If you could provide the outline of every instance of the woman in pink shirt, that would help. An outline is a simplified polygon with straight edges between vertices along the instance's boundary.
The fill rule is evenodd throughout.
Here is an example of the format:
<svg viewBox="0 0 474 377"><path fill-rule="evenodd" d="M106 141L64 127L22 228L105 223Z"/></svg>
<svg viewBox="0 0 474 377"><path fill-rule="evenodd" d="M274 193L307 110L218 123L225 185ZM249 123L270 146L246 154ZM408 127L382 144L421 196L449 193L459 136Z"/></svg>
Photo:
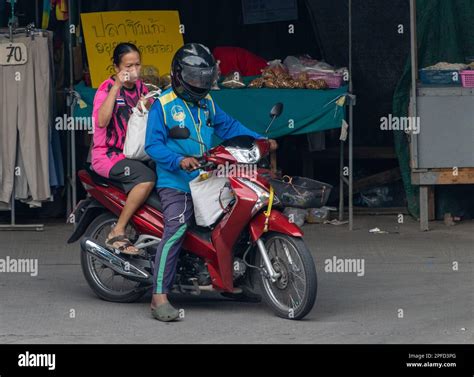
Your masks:
<svg viewBox="0 0 474 377"><path fill-rule="evenodd" d="M125 229L129 220L138 208L144 203L155 186L156 178L155 172L142 161L128 159L124 156L123 151L128 121L134 107L142 100L147 103L143 96L149 91L139 78L141 66L140 53L137 47L130 43L121 43L116 46L113 55L113 61L116 74L102 83L97 90L94 100L93 111L94 129L92 155L92 170L98 174L110 180L113 184L123 188L128 195L125 205L116 224L112 229L107 238L106 245L126 254L135 255L140 251L125 237Z"/></svg>

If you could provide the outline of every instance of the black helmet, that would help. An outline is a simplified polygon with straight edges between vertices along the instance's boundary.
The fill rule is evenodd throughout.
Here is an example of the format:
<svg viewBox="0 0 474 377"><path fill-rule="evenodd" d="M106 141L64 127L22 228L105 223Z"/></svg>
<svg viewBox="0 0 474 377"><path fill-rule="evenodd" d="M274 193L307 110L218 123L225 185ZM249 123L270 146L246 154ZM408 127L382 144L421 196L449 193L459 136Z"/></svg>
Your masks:
<svg viewBox="0 0 474 377"><path fill-rule="evenodd" d="M206 96L209 92L212 86L217 79L218 73L218 68L215 60L207 47L201 44L195 43L189 43L181 47L175 54L172 61L171 70L171 82L174 92L182 99L189 102L197 102Z"/></svg>

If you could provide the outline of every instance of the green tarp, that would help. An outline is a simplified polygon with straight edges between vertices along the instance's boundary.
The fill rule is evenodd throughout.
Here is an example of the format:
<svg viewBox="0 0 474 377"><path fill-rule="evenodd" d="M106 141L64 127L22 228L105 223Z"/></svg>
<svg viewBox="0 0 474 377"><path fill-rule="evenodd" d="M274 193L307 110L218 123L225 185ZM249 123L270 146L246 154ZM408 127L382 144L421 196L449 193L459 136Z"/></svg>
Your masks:
<svg viewBox="0 0 474 377"><path fill-rule="evenodd" d="M442 61L453 63L465 63L465 57L474 56L474 0L417 0L418 68L426 67ZM418 187L411 185L409 158L409 149L407 135L401 131L394 133L395 148L399 159L402 176L407 196L408 208L411 214L417 217L419 216ZM410 56L401 79L394 94L393 107L394 116L404 117L408 114L409 95L411 83L411 69ZM436 195L440 201L452 201L448 190L440 190L444 195Z"/></svg>
<svg viewBox="0 0 474 377"><path fill-rule="evenodd" d="M216 103L226 112L248 127L260 133L264 132L270 121L269 113L273 105L278 102L283 103L284 107L282 115L274 121L267 136L276 137L308 133L341 127L342 121L345 116L345 107L337 105L336 101L347 93L347 87L342 87L338 89L320 90L292 89L255 89L251 88L237 89L225 89L218 91L213 91L212 95Z"/></svg>

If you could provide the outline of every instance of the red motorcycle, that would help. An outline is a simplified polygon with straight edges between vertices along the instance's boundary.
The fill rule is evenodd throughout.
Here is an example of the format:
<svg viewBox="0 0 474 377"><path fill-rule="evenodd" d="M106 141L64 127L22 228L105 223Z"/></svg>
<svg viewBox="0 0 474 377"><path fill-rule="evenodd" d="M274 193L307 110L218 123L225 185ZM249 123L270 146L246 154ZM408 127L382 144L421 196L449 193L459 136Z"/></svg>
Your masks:
<svg viewBox="0 0 474 377"><path fill-rule="evenodd" d="M215 223L209 227L202 227L195 224L188 228L179 258L173 292L187 293L197 295L204 291L216 291L228 297L240 300L263 298L278 316L289 319L301 319L309 313L316 301L317 279L315 266L311 253L302 239L303 234L299 227L290 221L280 211L281 206L271 187L269 170L258 166L256 174L243 174L228 177L227 185L233 193L233 198ZM126 199L126 194L107 180L89 170L80 170L79 178L88 194L87 198L79 203L73 214L75 229L67 243L74 242L81 238L81 264L86 280L94 292L102 299L115 302L134 302L151 290L156 246L160 242L163 231L163 220L160 201L156 192L152 193L144 205L134 215L127 229L127 236L141 252L137 257L120 254L104 246L106 237L120 214ZM205 153L199 160L201 169L211 171L223 166L257 164L270 152L268 140L256 140L250 137L240 136L226 141ZM169 137L180 139L189 138L188 128L172 127ZM282 103L272 107L269 129L274 119L282 113Z"/></svg>

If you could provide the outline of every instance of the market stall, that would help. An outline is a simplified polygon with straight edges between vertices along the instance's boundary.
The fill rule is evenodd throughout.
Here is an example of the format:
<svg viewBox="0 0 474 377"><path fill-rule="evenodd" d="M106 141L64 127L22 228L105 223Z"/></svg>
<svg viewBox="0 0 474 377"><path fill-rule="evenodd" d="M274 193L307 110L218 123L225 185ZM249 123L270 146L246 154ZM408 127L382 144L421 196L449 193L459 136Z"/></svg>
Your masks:
<svg viewBox="0 0 474 377"><path fill-rule="evenodd" d="M417 26L417 0L410 0L411 29L411 83L409 113L410 120L409 141L411 183L420 187L419 200L420 230L429 230L428 221L435 219L434 185L474 184L474 156L472 149L474 138L473 120L474 116L474 58L463 54L474 52L472 44L468 34L464 34L465 49L463 52L452 40L451 29L441 34L447 39L431 40L427 38L428 25L432 25L433 20L428 19L427 14L432 13L433 18L442 16L444 26L446 14L442 9L424 9L425 13L423 18L419 18ZM434 45L445 46L438 53L426 54L426 48L431 47L435 52ZM469 29L469 24L453 18L453 23L457 23L459 27ZM419 29L421 33L423 57L419 60ZM435 59L445 59L434 64ZM440 22L437 27L442 27Z"/></svg>

